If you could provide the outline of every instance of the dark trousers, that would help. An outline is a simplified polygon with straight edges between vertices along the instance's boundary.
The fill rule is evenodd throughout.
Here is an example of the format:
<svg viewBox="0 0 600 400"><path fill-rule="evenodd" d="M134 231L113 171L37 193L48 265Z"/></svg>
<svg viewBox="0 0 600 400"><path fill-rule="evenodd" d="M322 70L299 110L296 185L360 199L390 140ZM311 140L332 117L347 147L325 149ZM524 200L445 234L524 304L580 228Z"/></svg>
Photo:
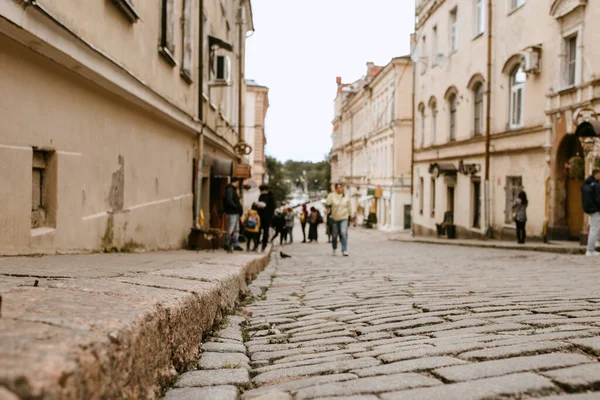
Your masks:
<svg viewBox="0 0 600 400"><path fill-rule="evenodd" d="M262 235L262 247L263 251L267 246L269 241L270 230L271 224L271 220L265 218L265 219L261 221L261 226L259 235Z"/></svg>
<svg viewBox="0 0 600 400"><path fill-rule="evenodd" d="M280 245L285 244L283 243L287 242L288 233L287 229L284 228L281 232L280 237Z"/></svg>
<svg viewBox="0 0 600 400"><path fill-rule="evenodd" d="M524 222L516 221L516 227L517 239L519 244L524 244L526 241L526 232L525 228L526 226L526 222Z"/></svg>
<svg viewBox="0 0 600 400"><path fill-rule="evenodd" d="M303 237L303 242L306 242L306 223L307 222L301 224L301 225Z"/></svg>
<svg viewBox="0 0 600 400"><path fill-rule="evenodd" d="M259 243L259 238L260 232L246 232L245 235L247 239L247 249L249 252L251 243L255 244L254 245L252 250L255 251L257 250Z"/></svg>
<svg viewBox="0 0 600 400"><path fill-rule="evenodd" d="M309 241L318 241L318 224L312 224L311 222L309 230Z"/></svg>

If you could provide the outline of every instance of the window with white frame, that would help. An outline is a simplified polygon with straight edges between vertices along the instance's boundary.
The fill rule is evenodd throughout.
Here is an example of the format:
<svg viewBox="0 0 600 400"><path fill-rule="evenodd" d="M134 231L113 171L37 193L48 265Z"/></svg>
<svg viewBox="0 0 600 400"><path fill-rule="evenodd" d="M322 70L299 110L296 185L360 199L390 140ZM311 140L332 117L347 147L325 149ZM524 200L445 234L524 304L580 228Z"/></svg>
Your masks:
<svg viewBox="0 0 600 400"><path fill-rule="evenodd" d="M454 8L450 13L450 21L449 25L450 27L450 46L452 53L458 50L459 33L458 30L458 9Z"/></svg>
<svg viewBox="0 0 600 400"><path fill-rule="evenodd" d="M518 8L525 4L526 0L510 0L511 4L511 10L517 9Z"/></svg>
<svg viewBox="0 0 600 400"><path fill-rule="evenodd" d="M457 97L454 93L450 95L449 101L450 115L449 140L451 141L455 141L456 139L456 125L457 103Z"/></svg>
<svg viewBox="0 0 600 400"><path fill-rule="evenodd" d="M437 62L439 50L438 49L438 30L437 25L433 27L432 38L432 49L431 54L432 66L436 66L438 64Z"/></svg>
<svg viewBox="0 0 600 400"><path fill-rule="evenodd" d="M475 87L473 92L474 98L474 135L478 136L482 134L483 130L483 112L484 92L483 85L480 81Z"/></svg>
<svg viewBox="0 0 600 400"><path fill-rule="evenodd" d="M420 186L418 196L419 194L419 211L421 215L423 214L424 206L424 178L420 178Z"/></svg>
<svg viewBox="0 0 600 400"><path fill-rule="evenodd" d="M564 72L564 84L568 87L575 86L577 82L577 69L578 65L577 54L578 35L574 34L564 39L564 46L565 54L563 70Z"/></svg>
<svg viewBox="0 0 600 400"><path fill-rule="evenodd" d="M437 121L437 105L435 101L434 100L431 104L431 116L432 120L431 135L432 135L431 140L433 146L436 142Z"/></svg>
<svg viewBox="0 0 600 400"><path fill-rule="evenodd" d="M190 83L192 82L192 70L193 42L192 38L193 34L192 15L192 0L184 0L182 25L183 39L183 51L182 58L181 75L183 79Z"/></svg>
<svg viewBox="0 0 600 400"><path fill-rule="evenodd" d="M422 147L424 146L425 130L425 108L423 104L422 103L419 107L420 117L420 124L421 122L420 129L420 141L419 146Z"/></svg>
<svg viewBox="0 0 600 400"><path fill-rule="evenodd" d="M475 0L476 4L475 5L475 23L476 21L475 32L476 36L484 33L486 23L485 19L486 15L485 4L485 0Z"/></svg>
<svg viewBox="0 0 600 400"><path fill-rule="evenodd" d="M421 46L421 52L422 56L421 61L421 74L425 73L427 69L427 60L426 56L427 52L427 43L426 36L423 36Z"/></svg>
<svg viewBox="0 0 600 400"><path fill-rule="evenodd" d="M510 128L519 128L523 126L524 116L524 93L526 77L522 65L517 65L510 76L510 113L509 117L510 123L509 122Z"/></svg>

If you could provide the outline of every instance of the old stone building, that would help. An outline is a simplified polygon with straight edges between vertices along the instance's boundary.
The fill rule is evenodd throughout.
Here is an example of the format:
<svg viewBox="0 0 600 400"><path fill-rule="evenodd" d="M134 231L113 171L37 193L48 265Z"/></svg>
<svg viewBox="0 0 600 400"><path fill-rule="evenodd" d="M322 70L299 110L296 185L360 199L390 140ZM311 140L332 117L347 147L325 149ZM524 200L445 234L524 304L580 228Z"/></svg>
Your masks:
<svg viewBox="0 0 600 400"><path fill-rule="evenodd" d="M223 183L233 172L243 173L244 168L233 168L244 161L235 147L238 142L240 93L244 93L243 62L246 33L253 29L250 2L246 0L166 0L136 1L124 0L75 2L64 0L9 0L0 2L0 113L3 124L0 142L0 254L52 253L97 250L166 249L184 246L201 204L207 217ZM221 166L230 163L229 171Z"/></svg>
<svg viewBox="0 0 600 400"><path fill-rule="evenodd" d="M371 213L377 214L377 226L384 229L395 230L410 228L410 181L412 117L411 113L412 63L408 57L397 57L385 66L378 66L368 62L366 76L351 84L343 84L341 78L337 79L338 90L335 102L335 116L333 121L332 148L332 182L340 182L345 184L359 223Z"/></svg>
<svg viewBox="0 0 600 400"><path fill-rule="evenodd" d="M525 190L529 199L527 232L531 235L558 239L577 238L582 225L579 192L581 176L569 176L569 159L581 156L579 145L573 135L576 125L573 117L584 107L596 107L598 81L595 72L600 64L600 51L591 46L597 30L591 21L600 15L600 5L583 0L557 0L546 2L527 0L495 1L490 11L488 1L420 0L417 4L416 35L413 42L415 66L415 148L413 213L416 233L433 234L447 212L451 213L460 237L491 235L498 237L513 237L512 205L520 190Z"/></svg>

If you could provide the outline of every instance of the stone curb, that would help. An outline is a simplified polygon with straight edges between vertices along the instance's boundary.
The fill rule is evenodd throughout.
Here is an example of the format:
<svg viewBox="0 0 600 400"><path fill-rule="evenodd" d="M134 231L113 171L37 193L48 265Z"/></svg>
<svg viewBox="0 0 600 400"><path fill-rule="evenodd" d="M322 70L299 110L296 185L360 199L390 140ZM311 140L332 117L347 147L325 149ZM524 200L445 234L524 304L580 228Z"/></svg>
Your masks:
<svg viewBox="0 0 600 400"><path fill-rule="evenodd" d="M529 245L512 245L505 242L481 241L481 243L473 242L465 242L458 240L449 241L420 238L407 238L391 237L389 241L407 243L429 244L450 246L469 247L508 250L519 251L525 251L542 252L558 254L579 255L585 254L585 248L566 247L552 246L551 244Z"/></svg>
<svg viewBox="0 0 600 400"><path fill-rule="evenodd" d="M203 261L204 253L199 253L197 261L190 263L190 252L179 262L176 254L160 269L133 272L107 277L41 278L41 284L23 284L25 279L32 280L33 275L16 276L0 273L0 293L4 296L0 321L0 394L2 399L12 393L19 398L54 399L157 398L162 388L171 384L179 373L183 372L199 358L198 350L203 338L223 316L234 308L241 293L247 289L247 283L268 265L272 249L263 254L252 256L227 256L218 254L217 262Z"/></svg>

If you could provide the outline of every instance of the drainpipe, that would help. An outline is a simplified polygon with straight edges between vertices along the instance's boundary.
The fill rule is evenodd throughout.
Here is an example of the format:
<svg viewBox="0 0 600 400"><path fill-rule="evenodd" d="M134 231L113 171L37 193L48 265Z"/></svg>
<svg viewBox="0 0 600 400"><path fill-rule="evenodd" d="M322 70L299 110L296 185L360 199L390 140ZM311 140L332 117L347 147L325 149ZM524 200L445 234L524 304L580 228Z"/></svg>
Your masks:
<svg viewBox="0 0 600 400"><path fill-rule="evenodd" d="M415 145L415 101L416 79L416 70L414 62L413 67L412 98L412 106L411 110L412 114L411 139L411 158L410 191L411 219L411 225L410 232L411 236L415 236L414 223L414 218L415 214L414 209L414 183ZM415 26L415 37L416 35L416 24Z"/></svg>
<svg viewBox="0 0 600 400"><path fill-rule="evenodd" d="M202 124L201 129L197 136L197 150L196 181L194 197L194 209L195 213L194 228L199 229L203 228L200 224L201 202L202 191L203 153L203 132L204 128L203 117L203 66L204 62L203 55L203 45L204 41L203 32L203 6L204 0L199 0L199 20L198 51L198 103L197 118Z"/></svg>
<svg viewBox="0 0 600 400"><path fill-rule="evenodd" d="M243 10L245 0L240 0L239 17L239 35L238 39L239 43L238 46L239 50L238 63L238 78L239 82L238 87L238 143L245 143L243 132L244 123L243 118L244 118L243 107L243 68L243 31L244 27ZM243 206L244 189L243 186L244 180L242 179L239 184L240 201ZM239 157L241 161L241 153Z"/></svg>
<svg viewBox="0 0 600 400"><path fill-rule="evenodd" d="M485 170L484 193L485 214L484 229L484 236L488 236L491 232L490 227L490 185L489 181L490 171L490 152L491 130L491 103L492 81L492 0L488 0L487 7L487 59L487 83L486 126L485 149Z"/></svg>
<svg viewBox="0 0 600 400"><path fill-rule="evenodd" d="M201 229L204 227L200 225L201 201L202 192L203 166L203 136L204 124L203 124L200 132L197 136L197 143L198 149L196 179L196 184L194 196L195 198L194 209L195 207L195 214L194 229Z"/></svg>

